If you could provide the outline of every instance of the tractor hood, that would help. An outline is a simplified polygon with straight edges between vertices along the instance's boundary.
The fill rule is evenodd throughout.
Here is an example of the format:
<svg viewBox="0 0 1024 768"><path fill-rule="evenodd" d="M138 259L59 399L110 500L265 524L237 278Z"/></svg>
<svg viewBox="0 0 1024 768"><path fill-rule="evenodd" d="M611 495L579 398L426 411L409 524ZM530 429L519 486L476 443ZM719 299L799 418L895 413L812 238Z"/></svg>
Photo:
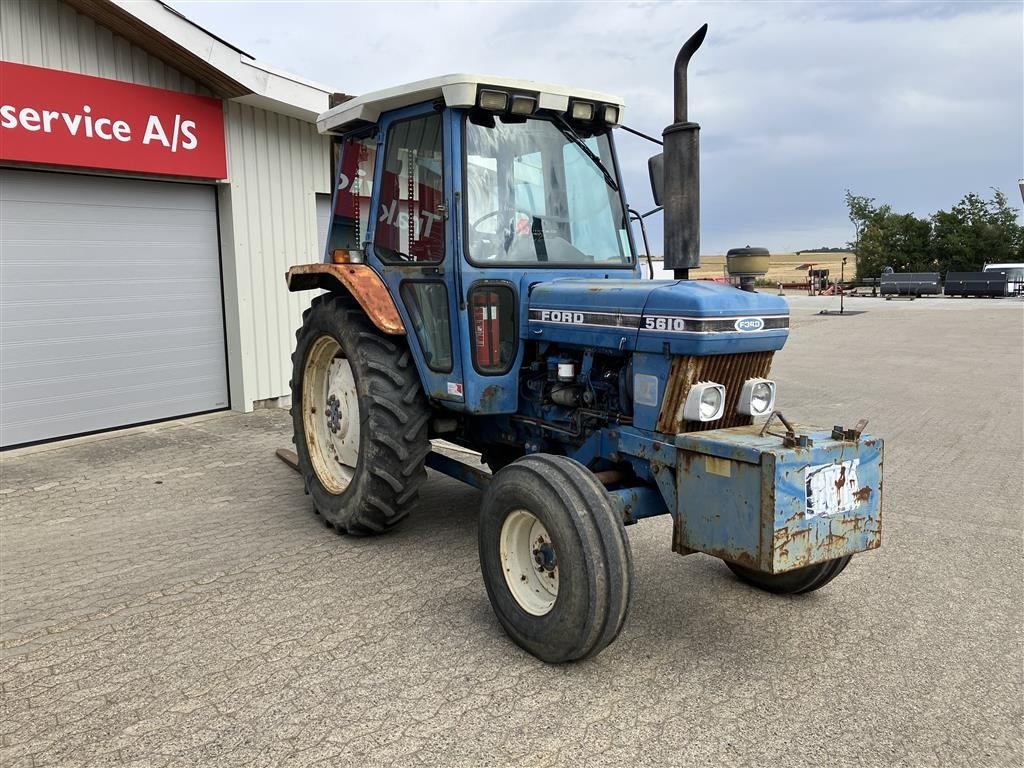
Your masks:
<svg viewBox="0 0 1024 768"><path fill-rule="evenodd" d="M708 281L680 280L617 280L568 278L534 285L528 299L528 319L523 334L525 338L555 342L574 346L683 355L728 354L781 349L788 335L789 315L787 302L778 296L746 291Z"/></svg>

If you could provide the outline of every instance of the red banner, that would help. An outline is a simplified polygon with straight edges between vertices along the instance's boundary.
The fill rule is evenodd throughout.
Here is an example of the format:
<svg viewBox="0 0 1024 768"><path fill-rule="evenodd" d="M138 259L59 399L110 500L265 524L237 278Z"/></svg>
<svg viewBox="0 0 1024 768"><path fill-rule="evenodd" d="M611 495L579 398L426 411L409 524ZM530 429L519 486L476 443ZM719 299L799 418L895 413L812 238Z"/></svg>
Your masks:
<svg viewBox="0 0 1024 768"><path fill-rule="evenodd" d="M223 180L227 176L223 111L221 100L90 76L0 61L0 160L6 160Z"/></svg>

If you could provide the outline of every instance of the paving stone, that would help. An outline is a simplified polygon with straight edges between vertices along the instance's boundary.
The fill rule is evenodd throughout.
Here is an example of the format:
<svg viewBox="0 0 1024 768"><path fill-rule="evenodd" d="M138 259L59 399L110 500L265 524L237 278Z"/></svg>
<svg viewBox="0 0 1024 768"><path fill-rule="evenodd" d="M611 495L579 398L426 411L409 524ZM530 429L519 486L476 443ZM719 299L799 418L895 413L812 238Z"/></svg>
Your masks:
<svg viewBox="0 0 1024 768"><path fill-rule="evenodd" d="M795 298L792 339L775 363L782 410L794 420L829 424L871 418L870 430L886 438L885 538L882 549L858 558L831 587L808 596L781 599L747 590L714 558L670 553L671 521L654 519L629 528L637 572L632 610L620 639L594 660L562 667L543 666L507 641L487 604L475 551L478 492L432 472L418 508L399 530L374 540L339 537L323 529L296 475L273 455L291 441L288 413L264 409L0 458L0 765L7 766L332 766L399 765L1020 766L1024 760L1022 732L1022 517L1024 442L1024 314L1021 303L973 302L848 302L866 313L842 318L818 316L819 302Z"/></svg>

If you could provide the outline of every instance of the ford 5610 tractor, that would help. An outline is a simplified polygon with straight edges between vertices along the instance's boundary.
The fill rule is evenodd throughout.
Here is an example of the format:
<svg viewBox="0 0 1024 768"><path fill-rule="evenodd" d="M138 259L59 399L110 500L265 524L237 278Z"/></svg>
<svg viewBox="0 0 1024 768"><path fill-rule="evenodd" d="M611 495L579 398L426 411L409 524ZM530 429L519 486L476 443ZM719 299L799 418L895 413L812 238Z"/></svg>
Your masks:
<svg viewBox="0 0 1024 768"><path fill-rule="evenodd" d="M788 339L789 313L784 298L688 277L699 263L698 126L686 119L686 67L705 35L705 25L680 50L675 67L675 120L663 133L663 153L650 162L651 179L664 206L664 259L675 280L646 279L641 275L613 141L624 107L616 96L525 81L467 75L439 77L354 98L320 115L317 126L339 143L338 175L326 252L321 263L293 266L286 275L290 291L322 289L303 318L293 357L292 408L297 465L318 514L340 533L367 535L384 532L413 512L427 466L484 490L479 521L479 555L484 585L497 618L515 643L545 661L562 662L591 657L616 639L631 599L632 565L626 527L646 517L672 515L672 549L682 555L700 552L720 558L743 582L774 593L815 591L844 571L852 555L880 545L883 442L857 427L797 427L776 411L776 383L769 378L772 359ZM436 437L479 453L486 469L431 448Z"/></svg>

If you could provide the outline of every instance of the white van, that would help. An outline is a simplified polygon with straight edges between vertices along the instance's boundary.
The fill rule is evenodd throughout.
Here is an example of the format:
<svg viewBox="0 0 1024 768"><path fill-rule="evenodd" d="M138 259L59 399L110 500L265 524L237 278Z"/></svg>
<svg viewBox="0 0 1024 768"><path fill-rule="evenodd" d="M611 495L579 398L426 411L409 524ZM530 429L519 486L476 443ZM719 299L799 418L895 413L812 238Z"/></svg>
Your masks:
<svg viewBox="0 0 1024 768"><path fill-rule="evenodd" d="M1024 294L1024 263L995 263L993 264L986 264L983 269L984 272L1005 272L1007 277L1007 295L1019 295Z"/></svg>

